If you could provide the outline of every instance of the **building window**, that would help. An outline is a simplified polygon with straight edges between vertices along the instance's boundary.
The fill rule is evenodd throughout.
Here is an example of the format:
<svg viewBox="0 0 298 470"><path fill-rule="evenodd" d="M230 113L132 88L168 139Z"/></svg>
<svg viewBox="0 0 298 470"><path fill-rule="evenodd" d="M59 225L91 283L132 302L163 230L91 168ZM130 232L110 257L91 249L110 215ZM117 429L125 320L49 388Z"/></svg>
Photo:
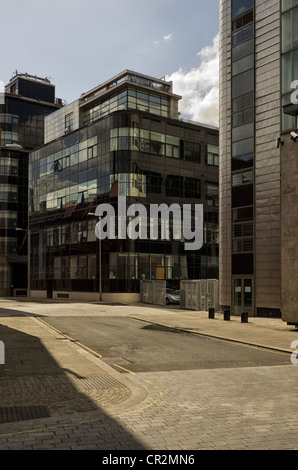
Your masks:
<svg viewBox="0 0 298 470"><path fill-rule="evenodd" d="M232 63L232 74L233 76L253 68L254 62L254 55L252 54L250 54Z"/></svg>
<svg viewBox="0 0 298 470"><path fill-rule="evenodd" d="M249 138L232 144L232 157L235 157L249 154L250 156L253 152L254 148L254 140L253 138Z"/></svg>
<svg viewBox="0 0 298 470"><path fill-rule="evenodd" d="M232 97L234 98L243 94L246 93L253 91L254 83L254 73L253 69L252 69L233 77L232 80Z"/></svg>
<svg viewBox="0 0 298 470"><path fill-rule="evenodd" d="M200 162L201 154L201 144L187 141L184 141L184 157L186 161L189 161L198 163Z"/></svg>
<svg viewBox="0 0 298 470"><path fill-rule="evenodd" d="M174 175L168 175L166 179L166 196L173 197L183 197L183 178L182 176Z"/></svg>
<svg viewBox="0 0 298 470"><path fill-rule="evenodd" d="M218 166L219 164L219 147L217 146L209 145L208 143L207 148L207 164L209 165Z"/></svg>
<svg viewBox="0 0 298 470"><path fill-rule="evenodd" d="M291 88L291 84L293 80L297 79L298 75L298 47L297 49L282 55L282 93L284 94L293 91Z"/></svg>
<svg viewBox="0 0 298 470"><path fill-rule="evenodd" d="M63 207L63 205L65 198L61 197L60 196L57 200L57 207L58 209L62 209Z"/></svg>
<svg viewBox="0 0 298 470"><path fill-rule="evenodd" d="M180 138L172 136L166 136L166 156L176 158L180 158L180 153L181 143Z"/></svg>
<svg viewBox="0 0 298 470"><path fill-rule="evenodd" d="M88 155L88 159L91 159L97 157L97 145L95 145L87 148L89 149L87 150L88 154L86 155Z"/></svg>
<svg viewBox="0 0 298 470"><path fill-rule="evenodd" d="M84 202L85 200L86 195L86 191L82 191L78 193L77 203L79 204Z"/></svg>
<svg viewBox="0 0 298 470"><path fill-rule="evenodd" d="M253 239L251 238L242 238L244 239L239 239L233 240L232 247L232 249L233 253L252 252L253 252Z"/></svg>
<svg viewBox="0 0 298 470"><path fill-rule="evenodd" d="M298 0L282 0L281 3L281 9L283 13L285 11L296 6L298 6Z"/></svg>
<svg viewBox="0 0 298 470"><path fill-rule="evenodd" d="M298 8L295 8L288 11L282 15L282 48L281 46L282 54L290 50L294 49L298 47L298 31L297 27L298 17Z"/></svg>
<svg viewBox="0 0 298 470"><path fill-rule="evenodd" d="M5 211L0 211L0 224L1 228L10 229L15 229L17 226L17 212L7 211L3 210Z"/></svg>
<svg viewBox="0 0 298 470"><path fill-rule="evenodd" d="M153 193L154 194L161 194L161 190L162 184L163 179L160 173L149 171L145 171L143 172L146 178L146 193L149 194Z"/></svg>
<svg viewBox="0 0 298 470"><path fill-rule="evenodd" d="M253 184L247 184L243 185L232 187L232 208L246 207L249 206L253 205Z"/></svg>
<svg viewBox="0 0 298 470"><path fill-rule="evenodd" d="M232 18L241 14L245 11L253 7L254 3L254 1L252 0L232 0Z"/></svg>
<svg viewBox="0 0 298 470"><path fill-rule="evenodd" d="M17 185L3 184L0 187L0 202L17 202L18 196L18 187Z"/></svg>
<svg viewBox="0 0 298 470"><path fill-rule="evenodd" d="M246 124L254 122L253 121L253 108L250 108L245 110L237 112L238 113L233 113L232 118L232 126L235 127L242 126Z"/></svg>
<svg viewBox="0 0 298 470"><path fill-rule="evenodd" d="M184 182L184 197L189 198L201 199L201 182L200 180L195 178L185 177Z"/></svg>
<svg viewBox="0 0 298 470"><path fill-rule="evenodd" d="M244 41L245 41L252 38L253 36L253 26L252 24L250 25L245 27L233 34L232 39L232 46L236 46Z"/></svg>
<svg viewBox="0 0 298 470"><path fill-rule="evenodd" d="M4 176L11 176L18 175L18 161L16 158L8 157L2 157L0 167L0 174Z"/></svg>
<svg viewBox="0 0 298 470"><path fill-rule="evenodd" d="M232 23L232 31L235 31L247 25L253 21L253 11L249 11L241 16L238 16Z"/></svg>
<svg viewBox="0 0 298 470"><path fill-rule="evenodd" d="M235 61L250 54L254 52L254 43L253 39L250 39L232 48L232 60Z"/></svg>
<svg viewBox="0 0 298 470"><path fill-rule="evenodd" d="M0 255L5 255L16 254L17 252L17 240L16 238L8 237L0 237Z"/></svg>
<svg viewBox="0 0 298 470"><path fill-rule="evenodd" d="M248 184L253 182L253 171L251 168L250 170L240 171L242 172L237 172L232 174L232 186L235 186L244 184Z"/></svg>
<svg viewBox="0 0 298 470"><path fill-rule="evenodd" d="M62 165L60 160L56 160L53 164L52 167L54 172L58 172L62 171Z"/></svg>
<svg viewBox="0 0 298 470"><path fill-rule="evenodd" d="M219 204L219 196L218 194L219 190L218 183L207 182L207 189L206 187L207 192L206 196L207 202L209 206L216 206L216 208Z"/></svg>
<svg viewBox="0 0 298 470"><path fill-rule="evenodd" d="M65 116L65 133L71 132L73 129L73 113L70 113Z"/></svg>

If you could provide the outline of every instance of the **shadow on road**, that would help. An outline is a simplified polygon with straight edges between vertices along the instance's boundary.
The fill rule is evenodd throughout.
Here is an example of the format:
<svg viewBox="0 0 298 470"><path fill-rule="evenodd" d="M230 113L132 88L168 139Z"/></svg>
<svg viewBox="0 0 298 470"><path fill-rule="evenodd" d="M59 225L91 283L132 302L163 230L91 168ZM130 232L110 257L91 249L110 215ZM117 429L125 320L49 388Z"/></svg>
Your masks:
<svg viewBox="0 0 298 470"><path fill-rule="evenodd" d="M44 346L38 337L23 332L17 329L28 315L20 311L5 309L0 309L0 340L5 344L5 363L0 370L0 449L1 447L1 439L8 423L18 429L18 425L23 424L28 420L43 419L45 423L48 418L58 419L67 422L82 413L88 412L94 413L94 419L92 423L93 442L95 446L94 439L94 432L106 439L107 435L114 436L113 442L107 445L107 449L126 449L143 450L143 445L118 422L107 415L90 393L91 397L82 391L86 389L92 392L92 387L102 387L103 396L107 396L110 387L112 387L111 393L115 395L115 388L124 397L131 391L115 380L109 380L109 375L105 372L97 377L85 377L71 370L71 366L67 369L60 366ZM81 448L89 445L87 428L79 437ZM90 416L90 413L81 416ZM11 321L6 318L11 317Z"/></svg>

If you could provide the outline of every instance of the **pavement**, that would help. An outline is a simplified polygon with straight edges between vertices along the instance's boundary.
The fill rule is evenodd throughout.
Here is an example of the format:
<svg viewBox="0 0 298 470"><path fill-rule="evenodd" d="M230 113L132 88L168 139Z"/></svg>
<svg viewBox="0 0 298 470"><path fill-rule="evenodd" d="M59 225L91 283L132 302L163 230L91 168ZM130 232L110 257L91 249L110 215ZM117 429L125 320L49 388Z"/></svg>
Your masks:
<svg viewBox="0 0 298 470"><path fill-rule="evenodd" d="M78 429L94 420L104 420L105 429L110 429L109 435L122 435L122 442L128 442L126 449L142 449L141 444L136 440L126 438L126 433L123 427L116 426L114 418L129 415L152 406L160 397L158 390L151 389L138 375L126 370L116 370L105 363L101 356L65 333L54 329L46 322L48 316L101 315L124 315L143 321L189 332L191 334L206 336L281 352L290 356L298 347L291 343L298 340L298 330L279 319L269 318L249 317L248 323L242 323L240 317L231 316L229 321L224 320L222 313L216 313L214 319L208 318L208 313L181 309L173 306L161 307L142 304L100 304L96 303L40 302L11 299L0 299L0 337L5 349L5 362L0 368L0 449L10 449L63 448L63 440L66 435L65 429L71 425L73 440L65 448L98 448L98 443L93 447L89 432L87 441L78 444ZM102 446L106 449L111 448L111 442L102 440Z"/></svg>

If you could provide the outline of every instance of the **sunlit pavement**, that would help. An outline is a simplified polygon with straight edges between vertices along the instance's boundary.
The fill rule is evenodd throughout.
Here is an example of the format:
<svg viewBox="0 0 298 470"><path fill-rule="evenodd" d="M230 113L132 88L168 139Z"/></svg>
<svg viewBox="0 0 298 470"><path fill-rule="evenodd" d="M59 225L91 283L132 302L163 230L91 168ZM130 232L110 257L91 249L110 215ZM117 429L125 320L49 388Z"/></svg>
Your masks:
<svg viewBox="0 0 298 470"><path fill-rule="evenodd" d="M0 306L0 338L5 344L6 361L0 381L1 402L0 449L74 449L135 450L266 449L298 449L298 426L294 418L298 410L298 366L291 363L292 342L298 339L298 332L278 319L249 319L249 324L242 324L237 317L226 323L218 313L215 319L209 319L206 312L194 312L168 307L164 309L141 305L115 305L21 302L2 300ZM45 315L85 315L124 315L197 333L270 348L276 354L283 352L289 356L289 365L282 366L139 373L118 373L72 338L50 328L43 321ZM38 406L45 406L49 413L49 417L26 418L24 413L31 407L28 414ZM14 421L8 422L7 411L17 406Z"/></svg>

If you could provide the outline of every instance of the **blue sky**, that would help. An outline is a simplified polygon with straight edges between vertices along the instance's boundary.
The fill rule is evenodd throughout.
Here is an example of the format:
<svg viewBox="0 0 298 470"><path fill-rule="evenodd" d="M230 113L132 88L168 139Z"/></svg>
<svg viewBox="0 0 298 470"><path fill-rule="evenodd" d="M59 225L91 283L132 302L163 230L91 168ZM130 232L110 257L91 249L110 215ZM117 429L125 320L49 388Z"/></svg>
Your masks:
<svg viewBox="0 0 298 470"><path fill-rule="evenodd" d="M183 112L187 111L192 119L209 121L216 120L214 113L207 105L215 102L217 90L216 80L218 53L216 38L219 27L219 0L107 0L15 0L11 2L1 2L1 20L0 38L2 46L1 69L0 80L7 83L16 70L43 77L49 77L56 86L56 96L70 102L78 98L80 94L107 80L126 69L132 70L159 78L166 76L174 81L174 91L184 95ZM205 115L198 111L205 99Z"/></svg>

